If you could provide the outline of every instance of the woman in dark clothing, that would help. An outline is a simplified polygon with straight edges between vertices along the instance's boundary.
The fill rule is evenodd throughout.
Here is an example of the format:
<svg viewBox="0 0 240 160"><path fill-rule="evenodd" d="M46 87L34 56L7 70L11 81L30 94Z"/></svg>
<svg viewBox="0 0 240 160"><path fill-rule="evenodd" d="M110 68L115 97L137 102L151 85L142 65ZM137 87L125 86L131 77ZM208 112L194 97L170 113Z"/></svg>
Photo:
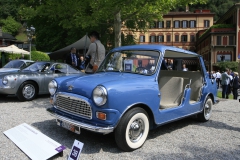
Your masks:
<svg viewBox="0 0 240 160"><path fill-rule="evenodd" d="M237 99L238 95L238 91L237 91L239 88L239 80L238 73L236 72L234 72L233 85L233 93L234 99L238 100Z"/></svg>

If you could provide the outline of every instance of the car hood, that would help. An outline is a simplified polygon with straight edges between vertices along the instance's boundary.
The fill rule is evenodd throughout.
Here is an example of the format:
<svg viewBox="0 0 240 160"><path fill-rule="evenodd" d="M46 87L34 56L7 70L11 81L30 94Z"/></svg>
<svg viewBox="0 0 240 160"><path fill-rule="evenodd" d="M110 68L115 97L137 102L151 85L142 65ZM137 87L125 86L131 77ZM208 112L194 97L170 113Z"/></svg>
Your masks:
<svg viewBox="0 0 240 160"><path fill-rule="evenodd" d="M21 69L15 68L1 68L0 71L0 73L5 72L16 72L20 70Z"/></svg>
<svg viewBox="0 0 240 160"><path fill-rule="evenodd" d="M129 73L119 73L111 72L108 72L104 73L100 73L89 75L85 75L80 77L68 79L62 82L58 92L65 92L77 94L88 98L91 98L92 92L95 87L99 85L103 85L109 82L116 81L120 81L134 79L143 77L144 75L133 74ZM69 86L71 86L72 90L69 90Z"/></svg>

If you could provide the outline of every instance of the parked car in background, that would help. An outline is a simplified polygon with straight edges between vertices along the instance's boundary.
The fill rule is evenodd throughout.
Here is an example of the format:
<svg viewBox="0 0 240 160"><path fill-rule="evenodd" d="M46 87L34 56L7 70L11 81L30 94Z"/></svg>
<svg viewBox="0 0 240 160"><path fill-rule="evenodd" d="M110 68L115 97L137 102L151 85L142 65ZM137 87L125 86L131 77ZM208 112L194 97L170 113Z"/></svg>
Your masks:
<svg viewBox="0 0 240 160"><path fill-rule="evenodd" d="M1 68L0 69L0 73L7 72L16 72L34 63L34 61L28 60L18 59L20 60L13 60L9 62L4 66Z"/></svg>
<svg viewBox="0 0 240 160"><path fill-rule="evenodd" d="M39 94L49 94L48 89L48 85L50 81L57 77L71 75L80 75L85 74L80 71L67 64L63 63L48 62L43 61L39 62L36 62L18 72L16 72L0 74L0 97L6 96L9 95L16 95L20 101L28 101L32 100Z"/></svg>
<svg viewBox="0 0 240 160"><path fill-rule="evenodd" d="M91 131L104 134L114 132L116 143L123 151L132 151L142 146L146 140L150 130L167 123L191 116L195 116L199 120L205 122L211 118L213 104L217 103L217 88L215 80L211 79L207 73L202 56L195 53L174 47L158 45L135 45L133 46L126 46L113 49L107 56L99 68L96 74L89 75L85 75L78 77L64 77L56 78L49 83L49 91L52 96L51 102L54 107L47 109L51 115L55 117L58 125L80 135L80 129L85 129ZM166 60L170 58L169 62L173 62L170 70L167 70ZM183 71L183 63L189 70Z"/></svg>

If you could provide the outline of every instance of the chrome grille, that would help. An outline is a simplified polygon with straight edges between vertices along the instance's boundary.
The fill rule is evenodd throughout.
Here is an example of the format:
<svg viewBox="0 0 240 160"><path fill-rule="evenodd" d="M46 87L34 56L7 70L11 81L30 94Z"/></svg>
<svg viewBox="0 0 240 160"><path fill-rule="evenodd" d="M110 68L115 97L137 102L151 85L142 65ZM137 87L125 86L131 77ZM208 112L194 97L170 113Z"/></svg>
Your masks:
<svg viewBox="0 0 240 160"><path fill-rule="evenodd" d="M85 101L79 98L71 97L70 96L58 95L57 98L56 103L57 101L57 108L58 108L65 111L72 113L78 116L80 116L84 118L91 119L92 117L92 113L91 106Z"/></svg>

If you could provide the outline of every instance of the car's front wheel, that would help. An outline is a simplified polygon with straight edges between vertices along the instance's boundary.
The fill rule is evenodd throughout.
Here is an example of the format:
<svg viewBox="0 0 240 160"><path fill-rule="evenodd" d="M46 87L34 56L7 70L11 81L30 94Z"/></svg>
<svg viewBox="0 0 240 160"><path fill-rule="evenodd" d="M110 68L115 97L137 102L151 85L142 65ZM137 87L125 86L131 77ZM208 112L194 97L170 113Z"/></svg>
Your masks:
<svg viewBox="0 0 240 160"><path fill-rule="evenodd" d="M203 111L197 115L198 120L204 122L208 121L210 119L212 112L213 102L211 98L211 97L208 96L205 102L203 107Z"/></svg>
<svg viewBox="0 0 240 160"><path fill-rule="evenodd" d="M33 82L24 82L19 88L17 94L18 99L21 101L30 101L34 99L36 97L37 93L38 93L36 84Z"/></svg>
<svg viewBox="0 0 240 160"><path fill-rule="evenodd" d="M141 147L144 143L145 142L148 135L149 129L149 118L147 113L144 109L140 108L134 108L130 110L122 117L115 131L115 140L119 148L125 151L131 151Z"/></svg>

